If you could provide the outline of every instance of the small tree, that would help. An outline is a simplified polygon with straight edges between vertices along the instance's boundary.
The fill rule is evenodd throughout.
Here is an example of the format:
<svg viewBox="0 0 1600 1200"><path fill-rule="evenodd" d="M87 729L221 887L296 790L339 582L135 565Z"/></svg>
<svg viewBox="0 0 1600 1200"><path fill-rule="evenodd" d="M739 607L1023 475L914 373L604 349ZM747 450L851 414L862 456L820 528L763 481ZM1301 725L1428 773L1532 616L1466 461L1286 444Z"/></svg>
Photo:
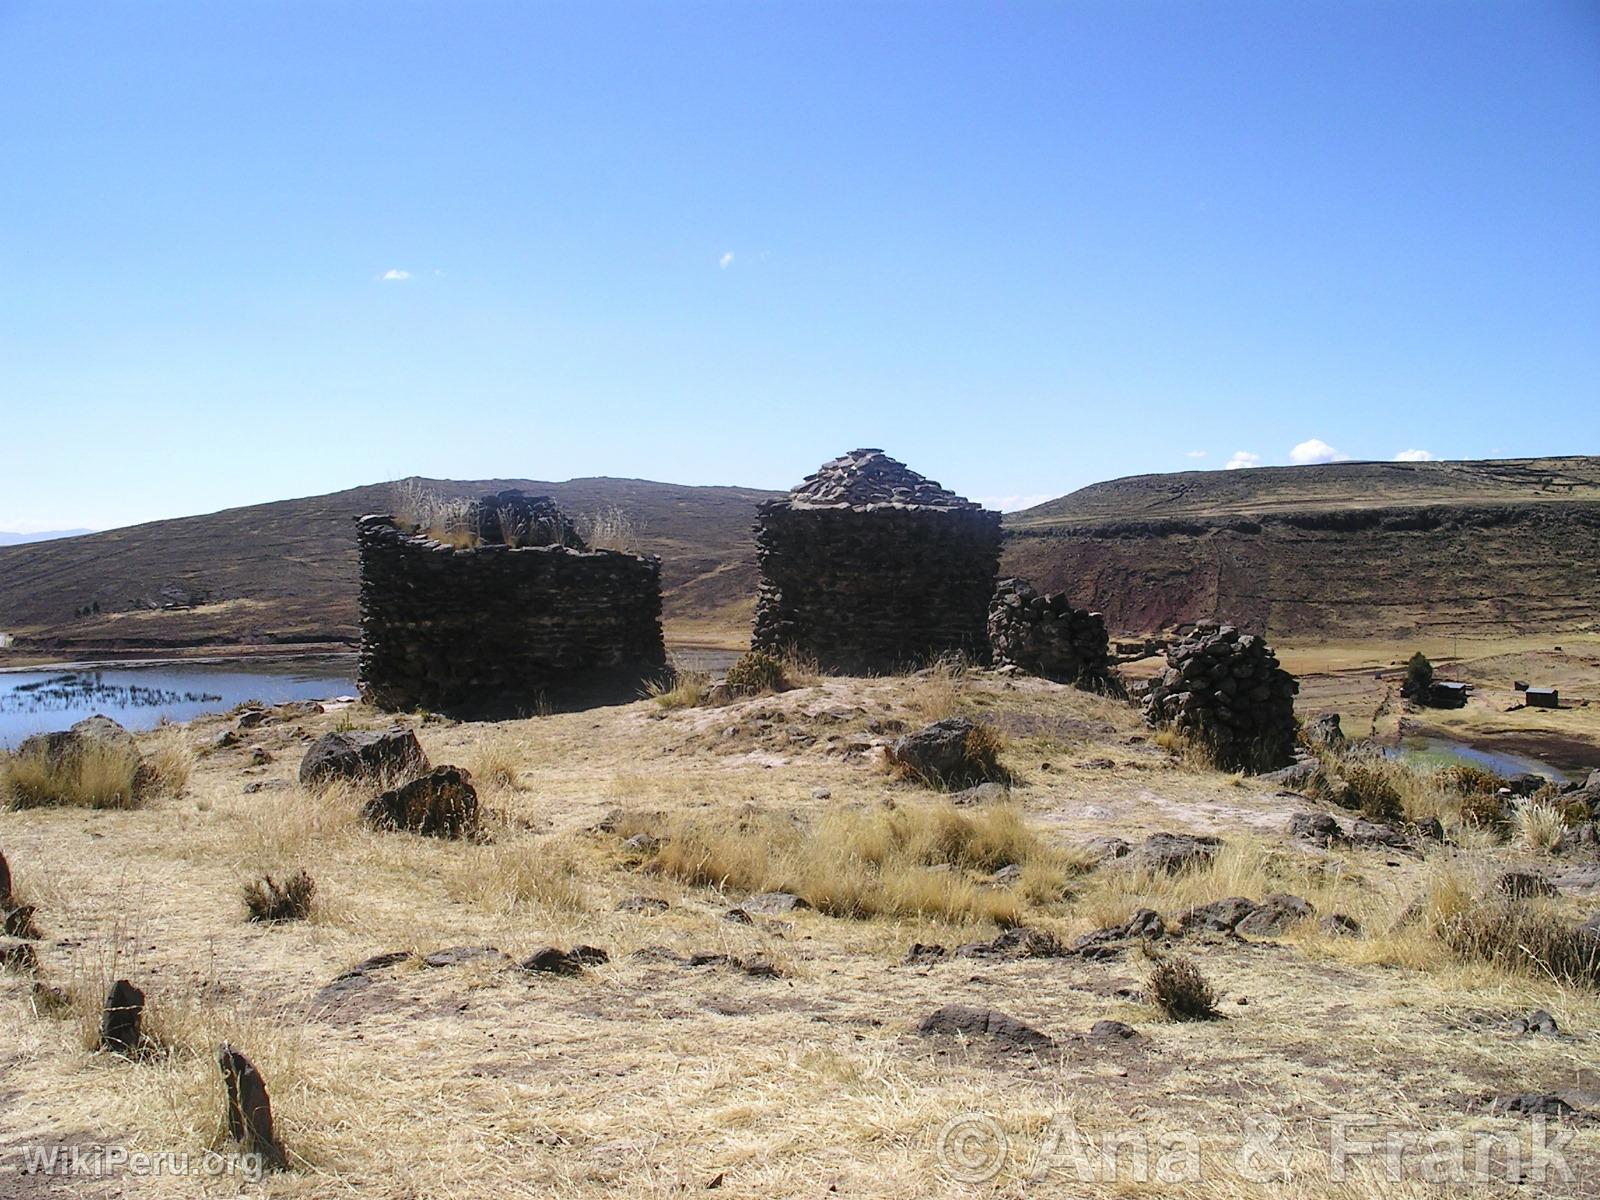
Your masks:
<svg viewBox="0 0 1600 1200"><path fill-rule="evenodd" d="M1429 699L1434 678L1434 668L1430 661L1422 652L1418 651L1408 660L1406 678L1402 691L1404 697L1422 703Z"/></svg>

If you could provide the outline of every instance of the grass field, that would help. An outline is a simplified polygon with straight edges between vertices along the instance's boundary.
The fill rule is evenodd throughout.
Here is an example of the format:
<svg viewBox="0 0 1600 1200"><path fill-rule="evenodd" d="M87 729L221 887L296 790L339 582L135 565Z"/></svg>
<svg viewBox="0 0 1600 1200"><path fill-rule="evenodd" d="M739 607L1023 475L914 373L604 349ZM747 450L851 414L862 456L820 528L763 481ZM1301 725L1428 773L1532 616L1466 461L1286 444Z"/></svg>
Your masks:
<svg viewBox="0 0 1600 1200"><path fill-rule="evenodd" d="M1307 803L1255 781L1192 767L1153 745L1130 707L1038 681L947 673L918 679L824 680L782 694L672 711L652 702L499 724L413 723L431 759L473 769L491 813L483 843L446 842L366 829L352 790L305 791L292 781L307 739L335 727L381 727L390 719L357 707L250 728L236 748L207 749L231 719L209 718L182 733L196 757L186 788L135 809L0 811L0 846L43 931L40 977L72 995L64 1013L42 1004L21 972L0 973L0 1146L117 1144L152 1153L225 1147L215 1045L227 1039L261 1066L293 1168L261 1186L271 1196L461 1197L720 1194L736 1196L1108 1194L1172 1195L1174 1185L1069 1147L1160 1135L1193 1151L1200 1176L1177 1193L1204 1197L1500 1195L1506 1185L1429 1182L1413 1158L1391 1186L1381 1157L1359 1158L1341 1183L1328 1156L1340 1114L1371 1117L1366 1136L1498 1137L1493 1162L1533 1136L1530 1118L1483 1112L1483 1095L1599 1086L1581 1067L1600 1060L1600 992L1456 956L1423 924L1395 924L1419 897L1440 912L1470 911L1495 874L1513 863L1558 871L1567 863L1482 837L1420 853L1291 842L1283 825ZM1218 994L1221 1021L1171 1022L1140 996L1153 961L1136 948L1113 957L904 960L912 944L987 942L1014 921L1063 941L1153 907L1173 926L1191 904L1285 891L1360 921L1362 936L1336 939L1307 922L1269 939L1186 936L1164 953L1190 957ZM1011 792L973 807L889 777L878 749L894 727L958 713L982 719L1002 734ZM1219 835L1227 844L1211 865L1174 877L1092 864L1091 841L1163 830ZM865 873L900 899L874 917L826 916L826 905L734 923L724 915L755 885L784 880L820 899ZM23 1177L0 1155L0 1195L235 1195L237 1180ZM97 999L120 976L146 989L157 1052L138 1063L90 1050ZM1008 1050L989 1037L919 1036L918 1020L950 1003L998 1009L1054 1039L1046 1049ZM303 869L317 884L311 920L265 926L246 921L245 884ZM610 960L575 977L530 974L512 965L539 946L601 946ZM1595 1195L1600 1133L1580 1119L1565 1153L1575 1176L1539 1194ZM388 951L414 955L331 993L323 989L354 964ZM1537 1007L1553 1013L1563 1036L1513 1036L1507 1023ZM510 955L430 968L416 955L486 945ZM1594 896L1570 892L1537 907L1566 920L1593 914ZM1003 857L1022 858L1022 881L999 884L987 872ZM1131 1025L1131 1041L1085 1038L1100 1019ZM865 860L848 845L911 846ZM1241 1154L1274 1129L1269 1160ZM665 836L676 857L628 836Z"/></svg>

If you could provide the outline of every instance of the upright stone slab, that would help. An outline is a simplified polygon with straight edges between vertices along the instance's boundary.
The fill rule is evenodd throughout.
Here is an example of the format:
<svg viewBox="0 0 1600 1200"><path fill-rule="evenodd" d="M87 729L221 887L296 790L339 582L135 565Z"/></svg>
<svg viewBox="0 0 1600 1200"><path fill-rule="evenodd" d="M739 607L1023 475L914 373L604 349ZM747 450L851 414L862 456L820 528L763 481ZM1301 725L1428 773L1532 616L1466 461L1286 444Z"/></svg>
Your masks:
<svg viewBox="0 0 1600 1200"><path fill-rule="evenodd" d="M876 449L860 449L826 464L785 498L763 503L758 510L756 538L761 576L752 646L772 653L795 650L827 669L855 673L885 673L905 669L946 653L959 652L976 661L988 661L987 611L997 572L1001 537L1000 515L952 493Z"/></svg>
<svg viewBox="0 0 1600 1200"><path fill-rule="evenodd" d="M606 550L587 550L548 498L501 492L476 504L477 528L489 535L470 547L456 548L399 525L390 516L372 515L359 518L362 642L357 679L364 699L390 711L422 709L466 717L526 716L543 705L635 698L643 680L664 670L659 559Z"/></svg>

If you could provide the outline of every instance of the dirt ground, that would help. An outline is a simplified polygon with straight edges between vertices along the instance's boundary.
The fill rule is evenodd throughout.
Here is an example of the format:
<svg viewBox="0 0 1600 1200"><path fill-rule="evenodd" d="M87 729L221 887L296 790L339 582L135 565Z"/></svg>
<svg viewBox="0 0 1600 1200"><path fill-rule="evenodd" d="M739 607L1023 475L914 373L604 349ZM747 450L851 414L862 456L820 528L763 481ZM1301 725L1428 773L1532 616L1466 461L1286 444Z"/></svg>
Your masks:
<svg viewBox="0 0 1600 1200"><path fill-rule="evenodd" d="M1574 864L1509 845L1319 848L1283 832L1307 801L1261 782L1199 769L1155 746L1131 707L1051 684L980 673L962 680L825 680L778 695L670 712L651 702L491 725L410 720L432 761L472 768L491 814L485 843L443 841L365 828L356 794L302 790L294 774L309 740L334 728L382 728L390 719L358 707L268 721L213 749L235 718L206 718L182 733L198 760L182 794L134 811L0 811L0 841L22 898L37 906L41 979L75 997L70 1012L52 1013L22 972L0 975L0 1196L669 1196L1386 1196L1507 1195L1600 1196L1600 1121L1580 1113L1554 1123L1486 1111L1490 1095L1600 1088L1600 1003L1595 990L1458 962L1392 927L1440 871L1483 884L1510 864L1558 876ZM1187 906L1230 896L1290 892L1361 921L1361 937L1331 937L1309 922L1270 939L1190 935L1168 950L1192 957L1220 995L1219 1021L1170 1022L1143 997L1150 961L1135 948L1111 956L904 961L913 943L955 946L995 938L993 923L908 916L850 919L807 910L729 921L744 894L664 876L605 827L611 814L659 831L690 818L734 826L754 812L809 822L838 811L918 810L950 801L885 773L880 732L957 710L1000 728L1013 781L1008 801L1044 842L1074 856L1101 835L1137 841L1155 830L1218 835L1228 843L1212 867L1177 878L1143 876L1110 863L1071 877L1057 895L1025 900L1025 925L1069 939L1152 906L1173 924ZM215 1050L225 1040L253 1058L267 1082L292 1169L257 1184L192 1165L227 1149ZM135 1063L92 1049L96 1004L116 977L144 988L158 1052ZM191 1157L187 1173L29 1173L24 1152L101 1146ZM312 920L273 926L247 923L239 893L249 879L304 868L318 883ZM918 1034L923 1016L952 1003L998 1010L1047 1034L1048 1048L1014 1049L991 1037ZM572 977L529 973L514 965L542 945L602 947L610 960ZM1571 1174L1536 1183L1530 1147L1548 1133ZM1324 696L1358 714L1371 694L1332 670ZM1594 915L1595 892L1570 886L1549 903L1574 920ZM1509 1023L1539 1007L1555 1016L1559 1035L1516 1034ZM420 957L454 946L501 950L436 967ZM410 957L331 984L358 962L396 951ZM1486 684L1527 660L1474 659ZM1088 1038L1102 1019L1132 1026L1131 1040ZM635 896L665 902L663 910L618 907ZM1466 1168L1451 1176L1448 1153L1464 1148Z"/></svg>

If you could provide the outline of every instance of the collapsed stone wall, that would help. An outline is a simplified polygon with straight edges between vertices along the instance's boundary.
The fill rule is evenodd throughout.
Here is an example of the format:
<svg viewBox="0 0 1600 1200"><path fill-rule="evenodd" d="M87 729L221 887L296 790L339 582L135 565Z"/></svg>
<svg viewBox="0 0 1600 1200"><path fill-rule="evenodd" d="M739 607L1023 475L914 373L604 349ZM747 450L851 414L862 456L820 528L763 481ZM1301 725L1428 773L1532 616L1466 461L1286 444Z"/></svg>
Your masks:
<svg viewBox="0 0 1600 1200"><path fill-rule="evenodd" d="M1059 682L1095 687L1105 685L1110 679L1109 639L1102 614L1072 607L1066 593L1040 594L1029 581L1012 578L1000 581L992 598L988 618L988 635L994 666L1013 666L1032 674Z"/></svg>
<svg viewBox="0 0 1600 1200"><path fill-rule="evenodd" d="M1283 768L1293 760L1296 732L1293 706L1299 683L1279 666L1277 658L1261 637L1240 633L1234 627L1202 622L1194 635L1168 648L1166 670L1150 685L1143 702L1144 719L1154 727L1171 727L1208 745L1221 769L1263 772Z"/></svg>
<svg viewBox="0 0 1600 1200"><path fill-rule="evenodd" d="M760 579L752 646L776 654L792 649L829 669L855 673L887 673L954 651L980 662L988 659L986 616L998 566L1001 518L912 471L877 449L857 450L825 465L784 499L763 503L758 510L756 537Z"/></svg>
<svg viewBox="0 0 1600 1200"><path fill-rule="evenodd" d="M463 716L500 716L532 712L544 702L559 704L634 698L643 679L664 669L659 560L611 551L585 551L558 544L512 546L496 542L458 550L398 527L391 517L375 515L359 518L361 646L357 680L364 699L386 710L424 709Z"/></svg>

